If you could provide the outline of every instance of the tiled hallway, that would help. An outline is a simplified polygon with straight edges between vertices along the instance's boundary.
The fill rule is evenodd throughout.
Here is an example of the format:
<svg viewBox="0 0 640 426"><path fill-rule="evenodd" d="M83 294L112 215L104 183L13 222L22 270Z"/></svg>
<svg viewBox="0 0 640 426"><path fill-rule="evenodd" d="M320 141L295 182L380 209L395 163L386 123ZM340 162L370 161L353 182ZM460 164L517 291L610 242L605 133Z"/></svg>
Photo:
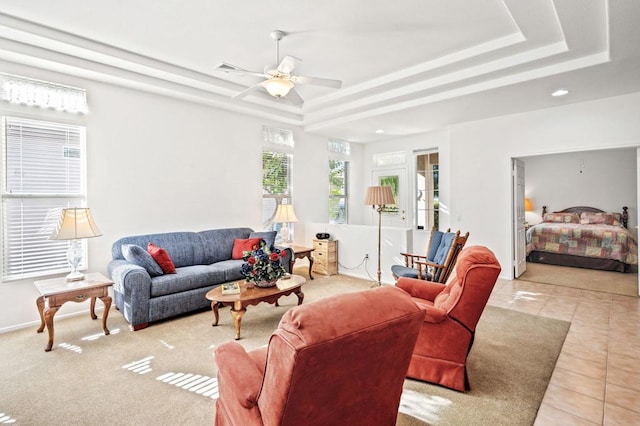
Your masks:
<svg viewBox="0 0 640 426"><path fill-rule="evenodd" d="M517 280L513 281L499 280L489 301L490 305L572 322L571 326L534 425L640 425L640 298L631 297Z"/></svg>

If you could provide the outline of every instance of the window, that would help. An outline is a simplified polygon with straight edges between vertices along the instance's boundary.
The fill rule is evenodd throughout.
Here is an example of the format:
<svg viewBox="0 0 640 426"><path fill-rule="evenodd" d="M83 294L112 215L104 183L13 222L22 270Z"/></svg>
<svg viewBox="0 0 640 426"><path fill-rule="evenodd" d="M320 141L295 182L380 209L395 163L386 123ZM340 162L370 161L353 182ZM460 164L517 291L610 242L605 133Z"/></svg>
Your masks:
<svg viewBox="0 0 640 426"><path fill-rule="evenodd" d="M417 229L425 229L429 230L433 227L439 228L439 157L437 152L431 152L416 154L416 216L416 225Z"/></svg>
<svg viewBox="0 0 640 426"><path fill-rule="evenodd" d="M329 181L330 185L329 202L329 223L343 224L348 223L348 187L349 165L348 161L336 160L329 160Z"/></svg>
<svg viewBox="0 0 640 426"><path fill-rule="evenodd" d="M272 224L272 220L279 204L292 204L292 180L291 176L293 156L292 151L294 142L293 139L293 134L291 130L274 128L263 126L263 134L265 145L262 155L263 175L262 179L263 197L263 222L265 229L280 230L281 223Z"/></svg>
<svg viewBox="0 0 640 426"><path fill-rule="evenodd" d="M84 206L86 198L85 171L85 127L10 117L3 117L2 124L3 158L5 174L3 178L2 195L2 238L4 253L2 269L3 280L18 279L41 275L66 272L68 268L66 257L68 242L48 239L55 227L62 208ZM83 249L86 254L86 243L83 239Z"/></svg>

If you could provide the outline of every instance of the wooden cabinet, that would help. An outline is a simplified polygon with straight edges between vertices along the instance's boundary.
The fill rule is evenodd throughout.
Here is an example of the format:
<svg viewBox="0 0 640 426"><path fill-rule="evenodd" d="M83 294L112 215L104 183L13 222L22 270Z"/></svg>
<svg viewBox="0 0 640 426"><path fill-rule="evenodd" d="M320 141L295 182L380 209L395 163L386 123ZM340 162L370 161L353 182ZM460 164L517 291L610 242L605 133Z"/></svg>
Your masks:
<svg viewBox="0 0 640 426"><path fill-rule="evenodd" d="M312 272L324 275L332 275L338 273L338 240L320 240L314 239L313 242L314 253L313 251L314 260Z"/></svg>

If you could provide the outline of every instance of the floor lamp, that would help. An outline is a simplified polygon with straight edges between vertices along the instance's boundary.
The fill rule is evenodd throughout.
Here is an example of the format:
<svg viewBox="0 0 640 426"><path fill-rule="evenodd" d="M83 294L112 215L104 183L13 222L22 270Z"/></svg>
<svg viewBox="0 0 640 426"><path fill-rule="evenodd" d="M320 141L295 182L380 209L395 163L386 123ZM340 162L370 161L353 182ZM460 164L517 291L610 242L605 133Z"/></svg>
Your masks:
<svg viewBox="0 0 640 426"><path fill-rule="evenodd" d="M382 212L386 205L391 205L396 203L390 186L372 186L367 188L364 205L371 205L378 213L378 252L377 285L381 286L381 260L380 262L381 254L381 218Z"/></svg>

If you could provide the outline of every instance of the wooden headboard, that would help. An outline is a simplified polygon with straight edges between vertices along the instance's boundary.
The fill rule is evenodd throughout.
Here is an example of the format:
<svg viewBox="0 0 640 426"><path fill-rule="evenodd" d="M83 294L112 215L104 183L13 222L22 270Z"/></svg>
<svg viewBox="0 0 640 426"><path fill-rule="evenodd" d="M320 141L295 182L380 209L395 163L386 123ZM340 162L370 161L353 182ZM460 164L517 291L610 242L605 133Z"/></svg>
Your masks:
<svg viewBox="0 0 640 426"><path fill-rule="evenodd" d="M593 207L585 206L577 206L573 207L570 207L563 210L557 211L553 213L575 213L579 214L583 212L604 213L604 211ZM628 228L628 207L624 206L622 209L621 218L622 224L624 228ZM543 218L547 211L547 206L542 206L542 214Z"/></svg>

